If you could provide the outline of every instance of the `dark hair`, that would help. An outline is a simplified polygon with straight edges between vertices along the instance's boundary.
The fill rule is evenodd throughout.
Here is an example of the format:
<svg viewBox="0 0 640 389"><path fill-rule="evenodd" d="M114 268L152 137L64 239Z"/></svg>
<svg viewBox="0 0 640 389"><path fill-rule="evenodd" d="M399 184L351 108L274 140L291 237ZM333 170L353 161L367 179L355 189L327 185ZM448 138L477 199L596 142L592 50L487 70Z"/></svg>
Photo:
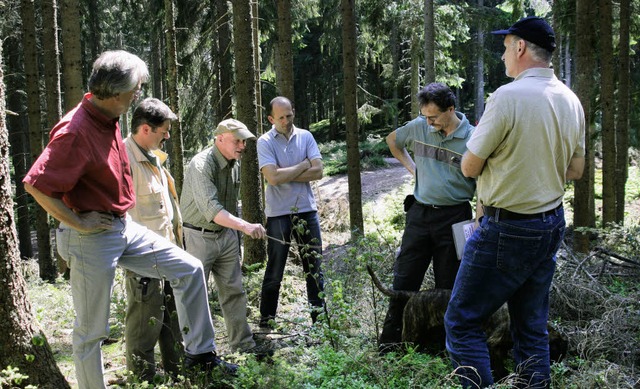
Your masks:
<svg viewBox="0 0 640 389"><path fill-rule="evenodd" d="M277 96L270 101L269 106L268 115L272 117L273 111L273 106L276 105L282 105L289 104L293 110L293 103L287 98L283 96Z"/></svg>
<svg viewBox="0 0 640 389"><path fill-rule="evenodd" d="M166 104L156 98L146 98L136 107L133 113L131 123L131 133L136 134L140 126L144 124L148 124L154 129L162 125L167 120L177 120L177 117Z"/></svg>
<svg viewBox="0 0 640 389"><path fill-rule="evenodd" d="M140 83L146 82L149 76L148 68L144 62L138 56L122 50L116 50L103 52L94 63L88 86L91 93L98 99L106 99L117 95L123 93L131 91Z"/></svg>
<svg viewBox="0 0 640 389"><path fill-rule="evenodd" d="M424 106L430 103L434 103L443 111L453 106L455 109L456 103L455 96L452 90L447 86L441 83L435 82L427 85L417 93L418 102L420 107Z"/></svg>

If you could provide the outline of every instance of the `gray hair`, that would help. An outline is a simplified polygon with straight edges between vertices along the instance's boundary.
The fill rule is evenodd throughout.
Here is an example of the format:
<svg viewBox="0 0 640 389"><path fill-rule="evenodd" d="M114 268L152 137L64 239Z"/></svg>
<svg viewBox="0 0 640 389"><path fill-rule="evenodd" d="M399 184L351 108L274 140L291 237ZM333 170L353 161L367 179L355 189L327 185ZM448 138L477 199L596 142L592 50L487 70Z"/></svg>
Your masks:
<svg viewBox="0 0 640 389"><path fill-rule="evenodd" d="M526 43L527 49L531 51L531 55L534 60L538 62L543 62L549 65L551 64L552 58L553 53L542 47L520 37L516 35L512 35L514 36L513 42L514 46L518 40L524 40Z"/></svg>
<svg viewBox="0 0 640 389"><path fill-rule="evenodd" d="M177 117L167 105L157 98L146 98L136 107L133 113L131 123L131 132L135 135L138 131L138 127L144 124L148 124L154 130L162 125L167 120L177 120Z"/></svg>
<svg viewBox="0 0 640 389"><path fill-rule="evenodd" d="M89 80L89 91L96 97L100 99L105 99L116 96L121 93L132 91L140 83L146 82L149 77L149 72L146 64L138 56L122 50L116 50L103 52L94 63L92 73Z"/></svg>

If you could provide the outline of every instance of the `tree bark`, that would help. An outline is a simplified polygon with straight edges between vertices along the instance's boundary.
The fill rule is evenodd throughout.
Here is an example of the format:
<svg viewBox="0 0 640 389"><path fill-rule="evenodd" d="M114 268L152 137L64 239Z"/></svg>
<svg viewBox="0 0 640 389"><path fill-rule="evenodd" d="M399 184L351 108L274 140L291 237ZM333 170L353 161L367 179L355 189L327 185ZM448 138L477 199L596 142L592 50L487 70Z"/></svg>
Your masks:
<svg viewBox="0 0 640 389"><path fill-rule="evenodd" d="M83 98L84 88L82 68L82 56L80 18L79 5L78 0L61 0L60 5L61 38L63 47L62 56L62 79L64 98L64 111L67 112L76 106Z"/></svg>
<svg viewBox="0 0 640 389"><path fill-rule="evenodd" d="M26 117L25 104L22 91L24 90L24 74L21 67L19 38L13 36L6 39L4 43L7 62L6 67L8 75L6 79L7 89L7 106L13 113L6 119L9 131L16 195L16 205L17 225L20 255L21 258L32 258L34 254L31 239L31 226L29 222L29 197L24 189L22 181L30 164L29 155L29 141L27 132L28 124Z"/></svg>
<svg viewBox="0 0 640 389"><path fill-rule="evenodd" d="M218 58L219 62L219 84L220 96L218 106L220 120L224 120L233 116L232 95L233 59L231 53L231 43L230 12L227 1L214 0L217 4L218 26L218 46L219 54Z"/></svg>
<svg viewBox="0 0 640 389"><path fill-rule="evenodd" d="M435 72L435 28L434 5L433 0L424 0L424 26L425 30L424 35L425 45L424 49L425 55L425 79L424 84L426 85L435 81L436 77Z"/></svg>
<svg viewBox="0 0 640 389"><path fill-rule="evenodd" d="M277 0L277 8L278 22L277 27L278 35L278 39L277 43L278 47L277 56L278 60L276 64L276 83L280 94L288 98L293 102L295 98L294 87L293 54L292 53L291 0Z"/></svg>
<svg viewBox="0 0 640 389"><path fill-rule="evenodd" d="M343 54L344 80L344 106L345 112L348 178L350 223L351 234L352 240L364 234L362 207L362 194L360 170L359 136L357 112L357 56L356 33L356 17L355 0L341 0L342 26Z"/></svg>
<svg viewBox="0 0 640 389"><path fill-rule="evenodd" d="M477 52L475 60L475 71L474 90L475 88L474 118L476 123L479 121L484 111L485 94L484 87L484 47L485 27L483 18L478 18L476 25L477 30L476 33L476 48ZM478 8L481 9L484 7L484 0L478 0Z"/></svg>
<svg viewBox="0 0 640 389"><path fill-rule="evenodd" d="M612 41L612 0L599 0L599 22L600 27L599 34L600 49L599 53L601 66L600 77L600 98L602 138L602 195L603 199L602 210L602 218L603 228L615 222L616 206L616 146L615 119L614 92L615 88L614 73L614 63Z"/></svg>
<svg viewBox="0 0 640 389"><path fill-rule="evenodd" d="M165 13L166 45L167 53L166 57L167 75L167 89L169 100L169 106L173 112L177 115L178 119L172 123L172 134L170 147L171 163L171 173L174 178L177 192L180 196L184 177L183 163L183 138L180 120L179 107L178 74L177 50L176 46L175 7L173 0L165 0Z"/></svg>
<svg viewBox="0 0 640 389"><path fill-rule="evenodd" d="M621 225L624 225L625 202L626 192L625 187L628 175L629 120L630 94L629 88L630 80L630 11L630 0L621 0L619 16L620 19L618 71L619 78L618 83L618 93L616 135L617 156L616 161L616 203L615 222Z"/></svg>
<svg viewBox="0 0 640 389"><path fill-rule="evenodd" d="M36 32L34 6L33 0L21 0L21 11L24 58L28 113L29 120L31 161L35 161L42 151L43 147L43 136L40 106L40 92L38 82L39 76L38 72ZM37 204L34 204L35 213L40 275L45 280L50 274L50 270L54 265L51 254L48 216L45 210Z"/></svg>
<svg viewBox="0 0 640 389"><path fill-rule="evenodd" d="M235 65L237 119L244 123L250 129L257 129L257 118L256 91L254 82L255 78L253 36L253 30L251 0L232 0L233 12L233 30ZM264 223L261 184L261 179L258 167L256 140L247 140L242 160L241 181L242 218L251 223ZM266 256L266 246L264 240L250 239L244 239L244 264L252 264L262 262Z"/></svg>
<svg viewBox="0 0 640 389"><path fill-rule="evenodd" d="M32 312L31 305L27 298L27 288L19 267L19 256L13 212L13 205L9 163L8 165L9 149L8 135L5 123L5 100L2 64L2 49L0 45L0 211L0 281L0 316L0 349L1 369L10 365L29 377L21 385L32 385L43 388L70 388L56 364L53 354L44 334L37 326Z"/></svg>
<svg viewBox="0 0 640 389"><path fill-rule="evenodd" d="M593 66L594 59L593 55L596 51L595 37L592 26L596 4L595 0L576 0L576 36L582 38L576 40L576 56L575 60L576 66L576 94L580 99L584 109L586 126L585 143L585 165L583 177L575 182L574 205L573 222L575 227L595 227L594 179L595 172L592 117L592 104ZM574 248L580 252L589 252L589 233L575 231Z"/></svg>
<svg viewBox="0 0 640 389"><path fill-rule="evenodd" d="M42 12L42 43L45 61L44 60L45 86L45 92L47 107L46 112L47 124L47 134L61 118L60 65L58 43L57 4L57 0L42 0L41 6ZM57 276L57 268L53 262L44 264L51 266L45 269L41 266L40 274L41 278L53 282ZM59 267L63 273L67 270L66 262L58 256L56 251L54 254ZM60 225L56 220L55 225Z"/></svg>
<svg viewBox="0 0 640 389"><path fill-rule="evenodd" d="M150 30L150 43L151 51L150 56L152 80L152 90L153 96L161 100L165 99L165 93L163 85L164 76L163 61L163 30L164 24L160 17L154 17L152 27ZM161 15L163 7L163 0L151 0L151 15Z"/></svg>

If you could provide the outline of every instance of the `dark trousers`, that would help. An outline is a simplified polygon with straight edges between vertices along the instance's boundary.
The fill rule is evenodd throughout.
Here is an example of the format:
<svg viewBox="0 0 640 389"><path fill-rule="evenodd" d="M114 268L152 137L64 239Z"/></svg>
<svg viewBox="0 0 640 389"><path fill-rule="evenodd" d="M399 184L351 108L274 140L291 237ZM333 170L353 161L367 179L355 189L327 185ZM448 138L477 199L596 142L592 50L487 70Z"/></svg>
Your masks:
<svg viewBox="0 0 640 389"><path fill-rule="evenodd" d="M460 263L457 257L451 229L451 225L458 222L471 219L472 215L470 204L464 203L457 205L437 208L416 202L408 209L406 217L406 225L402 240L400 252L394 264L394 273L393 290L418 291L423 283L424 275L432 261L436 288L452 289ZM401 342L402 328L402 318L406 300L391 299L380 339L380 344L391 344Z"/></svg>
<svg viewBox="0 0 640 389"><path fill-rule="evenodd" d="M308 301L313 307L323 307L323 300L319 295L324 286L323 275L321 270L322 252L322 245L318 215L316 211L267 218L266 231L269 236L284 241L285 243L277 242L272 239L268 239L268 260L262 285L260 311L262 318L273 318L276 314L281 283L290 246L290 242L295 241L298 245L306 281Z"/></svg>

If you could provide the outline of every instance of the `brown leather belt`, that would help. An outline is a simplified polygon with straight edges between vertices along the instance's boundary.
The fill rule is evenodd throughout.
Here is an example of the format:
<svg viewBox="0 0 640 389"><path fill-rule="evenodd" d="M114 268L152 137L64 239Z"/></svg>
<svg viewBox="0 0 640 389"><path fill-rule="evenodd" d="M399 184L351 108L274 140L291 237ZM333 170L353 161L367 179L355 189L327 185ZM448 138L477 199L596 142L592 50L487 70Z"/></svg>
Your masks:
<svg viewBox="0 0 640 389"><path fill-rule="evenodd" d="M540 218L544 218L552 214L555 214L557 210L561 209L563 205L561 204L554 208L543 212L532 214L525 214L513 212L503 208L499 208L488 206L483 206L484 216L493 217L499 220L528 220Z"/></svg>

